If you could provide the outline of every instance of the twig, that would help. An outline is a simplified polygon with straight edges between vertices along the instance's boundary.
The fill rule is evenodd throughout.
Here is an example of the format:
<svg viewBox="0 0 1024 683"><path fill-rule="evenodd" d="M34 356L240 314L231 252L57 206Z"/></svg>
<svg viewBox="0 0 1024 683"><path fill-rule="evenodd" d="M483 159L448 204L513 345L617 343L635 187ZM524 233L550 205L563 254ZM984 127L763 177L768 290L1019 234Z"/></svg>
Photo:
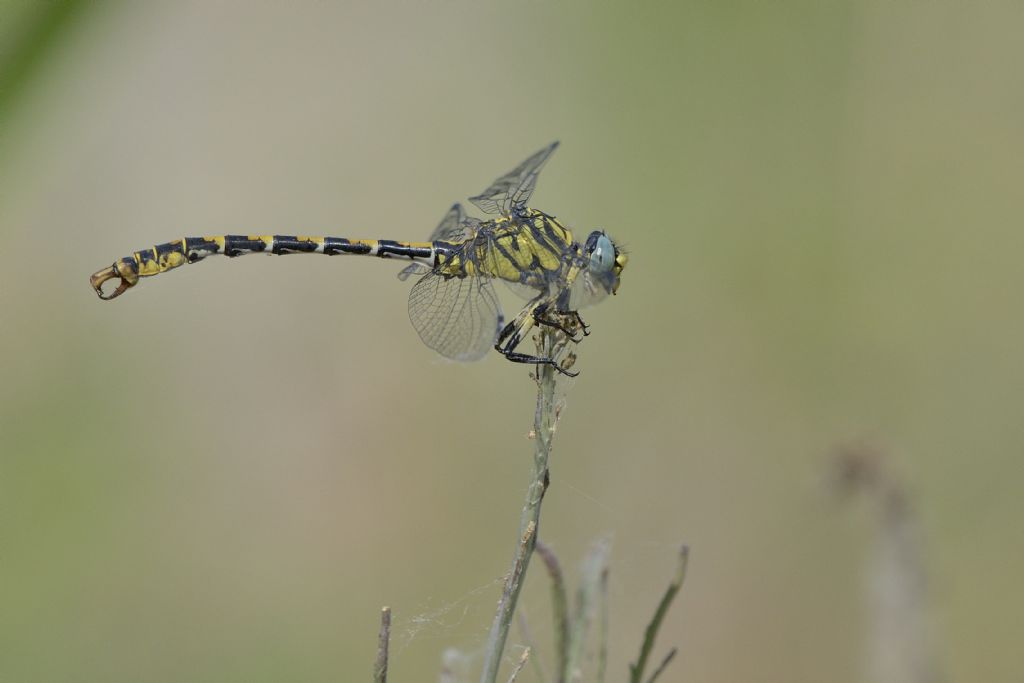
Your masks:
<svg viewBox="0 0 1024 683"><path fill-rule="evenodd" d="M382 608L381 617L381 624L378 639L378 644L377 657L374 669L374 683L386 683L387 677L389 639L390 635L391 609L386 606Z"/></svg>
<svg viewBox="0 0 1024 683"><path fill-rule="evenodd" d="M865 444L853 444L842 448L834 460L832 481L837 495L848 496L859 493L868 498L878 517L869 561L863 569L867 591L866 600L869 623L866 641L867 679L879 683L898 681L911 683L933 683L948 679L936 654L933 627L929 612L928 576L919 517L904 481L894 472L886 454Z"/></svg>
<svg viewBox="0 0 1024 683"><path fill-rule="evenodd" d="M669 585L659 604L651 621L646 629L637 662L630 665L630 683L642 683L644 671L659 630L661 624L672 602L679 590L685 577L688 558L688 546L683 546L680 553L676 573ZM654 674L658 676L665 665L672 659L670 655Z"/></svg>
<svg viewBox="0 0 1024 683"><path fill-rule="evenodd" d="M595 544L589 553L584 563L577 595L576 607L570 631L566 667L562 675L563 679L567 683L582 680L582 674L584 650L596 604L600 599L600 589L601 577L606 573L610 546L606 539Z"/></svg>
<svg viewBox="0 0 1024 683"><path fill-rule="evenodd" d="M654 683L657 679L664 671L677 653L677 648L673 647L663 659L656 670L652 674L647 683Z"/></svg>
<svg viewBox="0 0 1024 683"><path fill-rule="evenodd" d="M521 609L516 614L516 619L524 643L532 652L536 651L535 643L528 622L526 615ZM548 681L547 676L539 656L531 655L530 661L536 677L540 681Z"/></svg>
<svg viewBox="0 0 1024 683"><path fill-rule="evenodd" d="M608 609L608 582L609 570L606 566L600 577L600 624L598 658L596 677L597 683L604 683L607 667L609 622Z"/></svg>
<svg viewBox="0 0 1024 683"><path fill-rule="evenodd" d="M564 577L557 557L549 546L538 540L536 547L536 551L545 564L552 583L551 588L553 615L555 635L556 669L559 682L563 681L568 657L568 640L569 632L568 603Z"/></svg>
<svg viewBox="0 0 1024 683"><path fill-rule="evenodd" d="M514 612L517 598L522 586L522 581L536 537L536 525L534 521L530 520L520 540L512 570L506 578L505 587L498 606L498 613L491 632L491 638L495 637L495 629L499 629L500 644L503 651ZM500 649L495 656L490 648L490 640L485 661L485 677L489 671L488 666L493 666L493 674L495 678L485 679L491 683L495 680L500 666L501 654Z"/></svg>
<svg viewBox="0 0 1024 683"><path fill-rule="evenodd" d="M531 652L531 648L526 647L519 661L510 676L508 683L515 683L518 675L523 669L530 657Z"/></svg>
<svg viewBox="0 0 1024 683"><path fill-rule="evenodd" d="M527 568L534 549L542 502L549 482L548 461L556 419L555 406L556 371L549 364L537 365L538 393L534 424L535 449L530 483L521 515L519 541L511 570L507 577L485 649L485 655L481 683L495 683L512 619L522 584L521 578ZM539 344L542 356L552 351L555 343L553 334L546 328L539 331Z"/></svg>

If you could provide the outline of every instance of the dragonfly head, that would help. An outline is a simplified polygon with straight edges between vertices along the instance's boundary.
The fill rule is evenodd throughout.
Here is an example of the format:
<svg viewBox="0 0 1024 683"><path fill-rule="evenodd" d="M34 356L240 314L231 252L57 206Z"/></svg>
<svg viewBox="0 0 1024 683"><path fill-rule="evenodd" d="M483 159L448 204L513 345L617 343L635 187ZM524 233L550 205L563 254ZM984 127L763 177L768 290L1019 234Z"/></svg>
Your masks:
<svg viewBox="0 0 1024 683"><path fill-rule="evenodd" d="M619 285L621 273L627 261L627 257L602 230L591 232L584 245L583 254L586 264L581 274L574 283L570 304L573 310L596 303L609 294L616 294Z"/></svg>
<svg viewBox="0 0 1024 683"><path fill-rule="evenodd" d="M602 230L592 232L588 237L585 246L584 253L589 259L589 271L591 275L605 285L606 289L613 294L617 292L621 273L627 262L628 258Z"/></svg>

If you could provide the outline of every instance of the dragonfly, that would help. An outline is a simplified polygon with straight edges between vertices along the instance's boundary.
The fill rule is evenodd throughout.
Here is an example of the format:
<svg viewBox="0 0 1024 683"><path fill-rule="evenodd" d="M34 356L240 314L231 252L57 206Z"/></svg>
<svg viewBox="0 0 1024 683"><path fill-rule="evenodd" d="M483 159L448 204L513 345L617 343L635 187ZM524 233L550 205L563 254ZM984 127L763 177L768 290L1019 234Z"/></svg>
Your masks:
<svg viewBox="0 0 1024 683"><path fill-rule="evenodd" d="M527 207L541 169L558 146L557 140L528 158L469 201L490 218L469 217L460 203L452 206L426 242L283 235L230 235L187 237L132 253L90 276L90 284L102 300L115 299L143 279L219 254L234 257L252 253L277 254L315 253L329 255L365 255L409 261L398 275L401 280L416 278L408 299L409 318L424 344L443 356L458 361L480 360L493 348L511 362L551 366L561 374L575 376L579 372L570 370L576 354L521 352L520 345L534 330L544 326L574 346L590 333L578 311L617 292L628 255L602 230L592 230L582 242L553 215ZM493 282L502 281L527 302L513 319L506 323Z"/></svg>

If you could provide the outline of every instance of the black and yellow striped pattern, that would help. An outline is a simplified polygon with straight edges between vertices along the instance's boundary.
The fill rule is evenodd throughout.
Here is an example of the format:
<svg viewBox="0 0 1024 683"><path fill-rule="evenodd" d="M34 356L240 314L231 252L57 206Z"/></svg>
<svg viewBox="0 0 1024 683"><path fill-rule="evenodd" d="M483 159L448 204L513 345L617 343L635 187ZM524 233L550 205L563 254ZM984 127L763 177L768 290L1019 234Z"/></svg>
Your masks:
<svg viewBox="0 0 1024 683"><path fill-rule="evenodd" d="M344 238L276 235L225 235L221 236L188 237L136 252L115 262L111 266L92 275L89 281L102 300L115 298L137 283L140 278L157 275L188 263L193 263L212 255L222 254L231 257L254 253L278 254L315 253L330 255L349 254L405 258L434 267L438 265L438 257L451 251L444 243L416 242L403 242L388 240L361 240ZM108 281L120 278L120 282L114 291L105 294L103 287Z"/></svg>
<svg viewBox="0 0 1024 683"><path fill-rule="evenodd" d="M558 331L561 347L551 355L560 355L565 346L577 343L590 332L576 309L593 304L616 292L627 257L602 230L593 231L581 242L552 215L526 207L542 166L559 144L555 142L539 151L469 200L492 218L485 220L467 216L460 203L451 207L426 243L283 235L235 235L188 237L132 253L91 276L90 283L101 299L115 299L141 280L217 254L233 257L251 253L282 254L296 253L349 254L406 259L413 262L398 274L403 280L412 274L420 275L409 294L409 315L414 327L426 345L453 360L481 359L492 347L513 362L549 365L566 375L576 356L571 353L559 358L532 355L516 350L538 325ZM506 325L492 281L498 279L512 283L513 290L529 299L524 308ZM116 281L113 291L104 291L104 285Z"/></svg>
<svg viewBox="0 0 1024 683"><path fill-rule="evenodd" d="M526 216L520 221L502 218L489 222L480 232L487 235L487 239L476 239L465 258L471 263L466 269L468 275L480 274L530 286L540 289L549 274L557 271L561 268L566 257L573 252L573 238L571 232L552 217L535 210L529 210Z"/></svg>
<svg viewBox="0 0 1024 683"><path fill-rule="evenodd" d="M400 258L424 264L450 277L492 277L542 290L552 274L563 267L566 255L574 251L572 233L552 217L530 209L520 221L501 218L481 224L480 229L462 243L443 242L413 242L282 235L226 235L183 238L136 252L115 262L111 266L92 275L90 282L101 299L113 299L138 283L140 278L154 276L213 255L221 254L232 257L255 253L273 254L316 253L328 255L349 254ZM114 279L120 280L113 292L105 293L103 285Z"/></svg>

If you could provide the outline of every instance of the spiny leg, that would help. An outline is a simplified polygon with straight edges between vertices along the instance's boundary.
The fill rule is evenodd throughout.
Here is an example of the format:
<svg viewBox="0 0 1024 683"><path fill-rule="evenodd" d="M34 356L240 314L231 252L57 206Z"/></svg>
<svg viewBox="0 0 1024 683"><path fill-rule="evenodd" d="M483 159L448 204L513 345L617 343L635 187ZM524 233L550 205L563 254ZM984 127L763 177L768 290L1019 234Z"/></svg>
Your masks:
<svg viewBox="0 0 1024 683"><path fill-rule="evenodd" d="M578 325L584 336L589 336L590 332L590 326L586 324L578 312L573 310L559 310L555 309L554 313L559 316L566 317L570 317L574 318L574 323Z"/></svg>
<svg viewBox="0 0 1024 683"><path fill-rule="evenodd" d="M514 350L537 321L536 309L542 305L538 303L528 306L503 328L495 345L496 350L512 362L539 365L549 365L562 374L573 377L579 375L578 371L574 373L566 370L553 358L522 353Z"/></svg>
<svg viewBox="0 0 1024 683"><path fill-rule="evenodd" d="M576 337L576 330L571 330L563 324L562 320L570 316L573 312L567 312L565 313L556 311L552 314L559 317L552 317L547 304L543 304L536 307L533 312L533 318L536 323L554 328L565 334L568 339L574 343L578 343L583 340ZM584 328L584 337L589 333Z"/></svg>
<svg viewBox="0 0 1024 683"><path fill-rule="evenodd" d="M590 332L590 326L586 324L578 312L579 311L568 311L570 312L565 312L565 314L574 316L577 323L580 327L584 336L589 336Z"/></svg>
<svg viewBox="0 0 1024 683"><path fill-rule="evenodd" d="M518 352L499 350L510 362L539 365L549 365L560 374L570 377L578 377L579 371L572 372L561 367L555 359L526 354Z"/></svg>

